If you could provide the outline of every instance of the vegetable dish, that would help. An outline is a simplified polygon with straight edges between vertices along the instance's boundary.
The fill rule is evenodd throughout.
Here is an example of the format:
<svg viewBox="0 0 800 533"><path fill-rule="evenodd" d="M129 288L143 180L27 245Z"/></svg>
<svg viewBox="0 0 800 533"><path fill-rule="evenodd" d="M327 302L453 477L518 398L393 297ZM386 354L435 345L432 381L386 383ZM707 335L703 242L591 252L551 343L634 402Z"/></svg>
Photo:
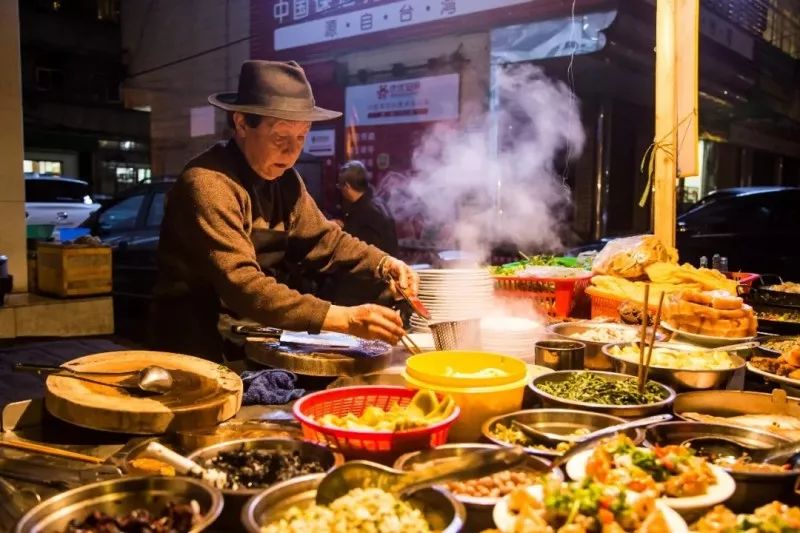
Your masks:
<svg viewBox="0 0 800 533"><path fill-rule="evenodd" d="M791 506L775 501L757 509L751 514L741 514L737 515L722 505L716 506L691 527L691 531L696 533L787 533L800 531L800 508Z"/></svg>
<svg viewBox="0 0 800 533"><path fill-rule="evenodd" d="M690 351L661 347L654 347L652 353L651 366L663 368L689 370L718 370L735 368L737 366L728 352L716 350L700 351ZM635 345L623 346L614 346L609 349L609 353L613 356L637 363L640 359L640 348Z"/></svg>
<svg viewBox="0 0 800 533"><path fill-rule="evenodd" d="M654 382L648 380L643 393L639 393L637 380L633 378L617 379L609 379L603 376L587 372L579 372L570 375L568 379L560 382L546 381L536 384L539 389L555 397L580 402L607 405L644 405L661 401L667 398L667 392Z"/></svg>

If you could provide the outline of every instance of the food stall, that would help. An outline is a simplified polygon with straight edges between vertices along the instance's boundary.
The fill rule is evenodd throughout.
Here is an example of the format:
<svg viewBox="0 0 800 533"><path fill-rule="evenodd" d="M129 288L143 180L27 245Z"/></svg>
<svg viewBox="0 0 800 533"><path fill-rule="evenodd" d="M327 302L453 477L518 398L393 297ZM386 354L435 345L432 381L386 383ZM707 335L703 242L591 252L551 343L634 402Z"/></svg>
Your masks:
<svg viewBox="0 0 800 533"><path fill-rule="evenodd" d="M590 264L574 258L530 257L499 267L420 271L419 304L405 344L396 346L335 334L247 330L248 371L282 372L299 381L273 382L266 392L253 389L253 375L184 355L140 351L84 356L47 376L45 400L14 403L3 409L0 469L3 520L18 531L252 531L344 531L425 531L552 531L568 525L588 532L614 526L623 531L730 531L744 520L759 532L777 523L787 532L799 527L796 458L800 429L800 345L797 335L768 335L776 312L764 316L763 309L799 310L795 284L680 264L673 249L653 235L612 241ZM800 326L784 319L781 332L800 334Z"/></svg>

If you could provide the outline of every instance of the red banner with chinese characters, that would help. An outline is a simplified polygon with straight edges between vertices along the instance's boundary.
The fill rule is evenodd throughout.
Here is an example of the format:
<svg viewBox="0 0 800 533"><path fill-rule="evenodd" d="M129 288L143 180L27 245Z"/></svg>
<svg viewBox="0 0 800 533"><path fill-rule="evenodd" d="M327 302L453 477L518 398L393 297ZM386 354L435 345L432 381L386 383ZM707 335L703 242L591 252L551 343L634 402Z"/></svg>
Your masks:
<svg viewBox="0 0 800 533"><path fill-rule="evenodd" d="M251 54L252 58L287 59L303 59L316 54L387 44L395 40L405 40L466 31L473 31L533 20L566 12L569 6L562 0L251 0ZM608 0L582 0L579 8L608 2Z"/></svg>

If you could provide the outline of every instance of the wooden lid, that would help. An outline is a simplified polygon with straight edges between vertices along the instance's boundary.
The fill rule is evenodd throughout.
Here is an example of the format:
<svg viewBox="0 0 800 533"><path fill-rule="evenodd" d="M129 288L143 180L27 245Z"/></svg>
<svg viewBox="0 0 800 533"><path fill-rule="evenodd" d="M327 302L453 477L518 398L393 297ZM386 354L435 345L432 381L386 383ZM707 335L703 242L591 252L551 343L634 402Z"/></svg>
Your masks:
<svg viewBox="0 0 800 533"><path fill-rule="evenodd" d="M148 365L156 365L168 369L174 377L173 390L163 395L141 396L125 390L65 377L51 376L46 381L45 406L53 416L75 425L96 430L133 434L156 434L214 425L235 416L241 406L243 387L240 377L224 366L192 356L150 351L117 351L86 356L68 362L64 365L78 371L107 372L137 372ZM91 377L110 382L130 381L130 377L122 376Z"/></svg>

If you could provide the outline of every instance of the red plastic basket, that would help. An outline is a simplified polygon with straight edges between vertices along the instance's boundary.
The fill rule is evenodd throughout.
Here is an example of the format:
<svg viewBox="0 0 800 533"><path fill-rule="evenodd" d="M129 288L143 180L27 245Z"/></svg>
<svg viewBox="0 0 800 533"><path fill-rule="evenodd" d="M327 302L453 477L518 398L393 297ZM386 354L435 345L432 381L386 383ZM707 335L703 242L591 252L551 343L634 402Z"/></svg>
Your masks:
<svg viewBox="0 0 800 533"><path fill-rule="evenodd" d="M495 287L495 295L500 297L523 298L531 299L536 309L551 316L568 317L578 299L582 297L592 276L591 271L583 275L565 278L529 277L501 276L493 276Z"/></svg>
<svg viewBox="0 0 800 533"><path fill-rule="evenodd" d="M293 407L294 416L299 420L305 439L335 448L349 458L375 458L375 456L400 454L441 445L446 443L449 430L461 411L457 407L449 417L430 426L398 432L361 431L325 426L312 419L327 414L343 416L350 412L359 417L368 406L377 406L387 411L395 401L401 406L408 405L417 391L403 387L387 386L354 386L321 391L309 395L298 400Z"/></svg>

